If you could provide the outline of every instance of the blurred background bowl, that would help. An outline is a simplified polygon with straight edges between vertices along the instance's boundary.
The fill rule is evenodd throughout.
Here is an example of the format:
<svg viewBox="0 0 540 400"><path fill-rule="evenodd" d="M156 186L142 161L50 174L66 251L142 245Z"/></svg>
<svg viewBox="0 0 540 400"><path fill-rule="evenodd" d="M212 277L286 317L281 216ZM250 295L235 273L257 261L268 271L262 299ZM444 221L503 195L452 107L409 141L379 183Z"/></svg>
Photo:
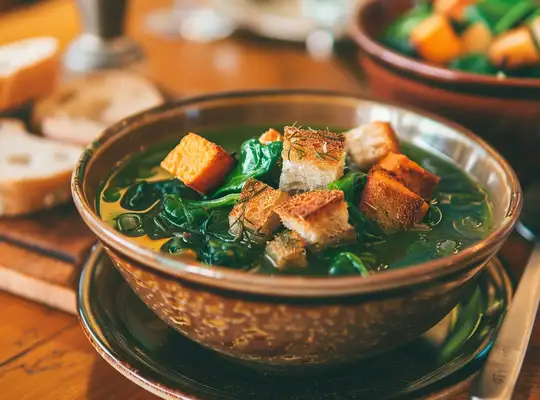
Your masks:
<svg viewBox="0 0 540 400"><path fill-rule="evenodd" d="M216 94L188 99L146 111L113 125L83 155L74 174L72 189L75 203L86 224L92 229L123 276L143 301L168 324L192 340L231 358L262 369L307 371L312 367L328 367L374 355L404 344L419 336L443 318L474 285L480 271L501 246L516 222L521 206L521 190L515 174L504 160L481 140L462 128L435 117L379 101L328 92L293 91ZM339 278L261 275L179 259L138 245L101 220L95 210L95 201L102 183L119 161L155 144L178 139L187 132L193 131L203 135L209 132L230 131L245 126L258 127L253 134L266 127L283 125L298 121L309 126L330 126L337 129L347 129L372 120L390 121L401 139L453 160L486 188L494 204L494 231L485 239L455 255L365 277L343 277ZM219 143L219 135L209 137Z"/></svg>
<svg viewBox="0 0 540 400"><path fill-rule="evenodd" d="M359 4L351 25L351 35L360 47L361 51L358 62L364 70L365 76L372 92L379 97L419 107L440 114L465 126L487 140L505 156L516 170L524 185L534 178L540 166L540 79L509 78L505 79L456 71L424 62L401 54L381 44L379 39L389 25L405 12L417 4L416 0L368 0Z"/></svg>

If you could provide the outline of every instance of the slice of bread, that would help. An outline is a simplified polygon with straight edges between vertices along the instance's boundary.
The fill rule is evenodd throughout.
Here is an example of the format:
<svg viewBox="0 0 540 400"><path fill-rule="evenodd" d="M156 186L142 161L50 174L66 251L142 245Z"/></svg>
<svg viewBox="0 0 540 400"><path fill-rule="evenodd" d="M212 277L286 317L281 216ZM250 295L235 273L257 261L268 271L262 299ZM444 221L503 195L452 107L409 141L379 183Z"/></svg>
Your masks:
<svg viewBox="0 0 540 400"><path fill-rule="evenodd" d="M164 99L159 90L147 79L137 74L127 71L108 70L90 74L90 75L75 79L59 87L52 93L37 103L33 113L33 122L44 135L52 138L80 145L86 145L98 138L106 127L136 113L163 103Z"/></svg>
<svg viewBox="0 0 540 400"><path fill-rule="evenodd" d="M71 199L70 186L71 175L77 161L81 154L82 149L77 146L59 143L36 136L27 132L24 126L20 121L8 119L0 119L0 216L10 216L26 214L45 209L67 202Z"/></svg>
<svg viewBox="0 0 540 400"><path fill-rule="evenodd" d="M268 242L265 252L267 256L271 259L274 264L278 269L282 270L294 268L304 268L308 266L305 245L306 247L306 242L297 232L291 231L284 231L275 237L272 241Z"/></svg>
<svg viewBox="0 0 540 400"><path fill-rule="evenodd" d="M346 138L347 150L357 167L363 170L367 171L375 164L391 152L400 153L399 141L390 123L381 121L376 121L371 123L360 126L351 130L346 133Z"/></svg>
<svg viewBox="0 0 540 400"><path fill-rule="evenodd" d="M343 174L346 156L345 149L345 139L344 135L323 130L304 129L293 126L287 126L284 130L284 139L282 156L283 160L282 172L280 178L280 190L288 192L301 192L322 189L326 189L329 183L340 178Z"/></svg>
<svg viewBox="0 0 540 400"><path fill-rule="evenodd" d="M410 190L401 182L389 172L379 167L374 167L369 173L359 206L360 211L368 218L376 222L383 231L389 234L401 230L405 230L413 227L416 223L420 223L428 210L430 206L420 196Z"/></svg>
<svg viewBox="0 0 540 400"><path fill-rule="evenodd" d="M343 192L338 190L323 190L304 193L294 196L276 208L275 211L280 217L285 227L296 232L310 245L317 245L317 249L323 249L340 241L341 238L349 238L351 231L355 229L348 222L348 211Z"/></svg>
<svg viewBox="0 0 540 400"><path fill-rule="evenodd" d="M235 205L229 215L229 219L230 231L236 236L247 235L247 239L256 242L263 242L269 239L281 224L281 220L274 210L276 206L288 199L289 195L273 188L253 178L249 178L244 185L239 200Z"/></svg>
<svg viewBox="0 0 540 400"><path fill-rule="evenodd" d="M52 91L57 83L59 76L59 43L54 37L38 37L14 42L0 47L0 110L14 109Z"/></svg>
<svg viewBox="0 0 540 400"><path fill-rule="evenodd" d="M214 189L222 183L229 171L233 168L235 161L222 147L194 133L189 133L180 140L180 142L166 157L161 163L161 167L180 180L187 186L202 194L208 193Z"/></svg>

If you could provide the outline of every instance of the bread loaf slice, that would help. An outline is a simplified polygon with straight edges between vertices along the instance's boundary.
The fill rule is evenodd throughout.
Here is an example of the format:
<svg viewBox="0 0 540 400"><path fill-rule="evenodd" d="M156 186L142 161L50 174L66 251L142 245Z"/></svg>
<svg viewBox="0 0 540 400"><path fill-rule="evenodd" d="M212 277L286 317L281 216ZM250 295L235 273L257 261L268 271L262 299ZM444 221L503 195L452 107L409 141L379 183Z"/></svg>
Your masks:
<svg viewBox="0 0 540 400"><path fill-rule="evenodd" d="M98 72L76 79L61 86L48 96L37 103L33 113L33 121L38 128L45 136L63 141L80 145L86 145L97 139L108 126L131 115L163 103L165 99L155 85L139 74L123 70L108 70Z"/></svg>
<svg viewBox="0 0 540 400"><path fill-rule="evenodd" d="M54 37L38 37L14 42L0 47L0 110L14 109L36 98L47 94L52 91L56 84L59 76L59 43Z"/></svg>
<svg viewBox="0 0 540 400"><path fill-rule="evenodd" d="M23 123L17 120L9 119L0 119L0 217L27 214L52 207L67 202L71 199L70 188L70 181L72 172L81 153L81 147L56 142L35 136L26 131Z"/></svg>

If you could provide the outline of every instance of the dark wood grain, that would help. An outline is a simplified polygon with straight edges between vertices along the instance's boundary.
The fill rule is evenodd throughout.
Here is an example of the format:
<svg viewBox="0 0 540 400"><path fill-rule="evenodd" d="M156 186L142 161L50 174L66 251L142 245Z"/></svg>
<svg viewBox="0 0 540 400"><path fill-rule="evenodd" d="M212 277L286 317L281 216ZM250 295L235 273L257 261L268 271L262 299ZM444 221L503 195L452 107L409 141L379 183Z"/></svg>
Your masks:
<svg viewBox="0 0 540 400"><path fill-rule="evenodd" d="M265 88L318 88L339 90L358 93L364 90L357 77L338 60L322 62L309 59L300 46L255 39L248 36L226 40L211 44L196 44L154 36L145 31L141 22L149 9L171 3L166 0L153 1L131 0L128 27L129 33L143 44L149 61L141 70L173 93L193 94L227 90ZM145 400L155 398L137 387L111 368L94 352L81 331L75 318L40 305L0 292L0 381L0 397L8 399L52 399L56 400L91 399L130 399ZM47 0L28 8L0 15L0 43L19 38L46 34L57 36L64 48L78 31L78 24L73 0ZM33 239L34 248L54 253L56 244L62 243L62 253L72 260L80 260L88 241L73 238L79 235L86 236L72 212L68 210L63 218L45 214L38 219L37 225L17 220L0 221L0 234L12 242L25 241L26 232L48 232L51 224L56 232L53 236ZM537 324L517 389L515 399L540 400L540 324ZM530 245L514 234L501 253L515 277L519 277L530 251ZM63 271L62 259L53 257L55 261L46 265L25 250L9 251L6 244L0 244L0 263L14 257L20 258L19 267L23 272L30 265L39 265L44 272L49 268ZM467 392L462 390L454 399L461 400L468 399ZM353 56L351 47L343 47L345 58Z"/></svg>

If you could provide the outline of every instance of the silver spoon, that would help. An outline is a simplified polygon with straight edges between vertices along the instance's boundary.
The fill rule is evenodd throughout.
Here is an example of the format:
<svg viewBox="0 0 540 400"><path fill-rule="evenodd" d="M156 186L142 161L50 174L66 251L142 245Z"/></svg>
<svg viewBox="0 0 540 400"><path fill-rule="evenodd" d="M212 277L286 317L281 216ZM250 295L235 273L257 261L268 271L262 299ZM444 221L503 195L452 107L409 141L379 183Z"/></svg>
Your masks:
<svg viewBox="0 0 540 400"><path fill-rule="evenodd" d="M517 225L517 229L522 236L536 243L528 263L522 276L515 294L498 335L479 376L474 381L471 392L471 399L478 400L511 400L526 352L536 315L540 298L540 183L530 187L525 193L523 210L520 221Z"/></svg>

